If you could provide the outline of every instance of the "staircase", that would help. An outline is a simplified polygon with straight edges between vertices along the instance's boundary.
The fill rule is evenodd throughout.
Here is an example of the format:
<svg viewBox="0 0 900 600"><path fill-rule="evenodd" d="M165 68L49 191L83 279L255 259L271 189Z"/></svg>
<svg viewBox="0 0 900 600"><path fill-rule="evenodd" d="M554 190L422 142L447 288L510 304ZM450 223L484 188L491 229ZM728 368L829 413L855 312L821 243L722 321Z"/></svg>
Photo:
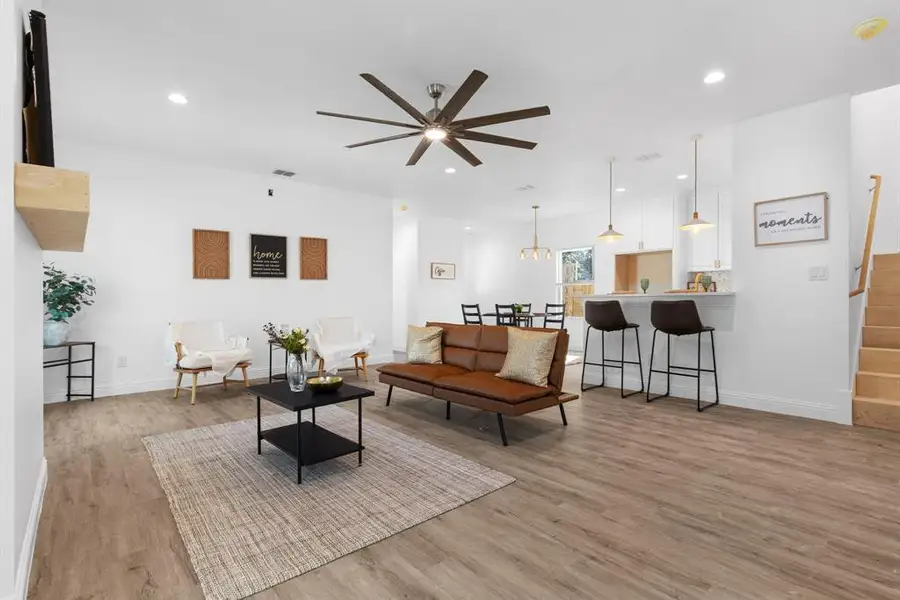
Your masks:
<svg viewBox="0 0 900 600"><path fill-rule="evenodd" d="M870 288L868 292L859 363L853 407L853 424L900 432L900 254L875 255Z"/></svg>

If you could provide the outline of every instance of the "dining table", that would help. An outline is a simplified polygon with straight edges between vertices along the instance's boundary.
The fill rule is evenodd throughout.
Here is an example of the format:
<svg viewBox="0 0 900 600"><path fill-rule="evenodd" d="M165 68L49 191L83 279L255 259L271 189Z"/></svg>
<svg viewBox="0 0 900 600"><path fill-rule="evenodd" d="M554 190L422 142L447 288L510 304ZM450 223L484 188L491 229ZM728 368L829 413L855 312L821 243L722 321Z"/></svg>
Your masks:
<svg viewBox="0 0 900 600"><path fill-rule="evenodd" d="M522 312L520 313L514 313L518 320L524 320L528 322L527 326L531 327L535 318L542 318L546 316L546 312ZM499 325L499 316L497 312L486 312L482 313L482 317L494 318L497 325ZM501 316L511 316L511 313L505 313Z"/></svg>

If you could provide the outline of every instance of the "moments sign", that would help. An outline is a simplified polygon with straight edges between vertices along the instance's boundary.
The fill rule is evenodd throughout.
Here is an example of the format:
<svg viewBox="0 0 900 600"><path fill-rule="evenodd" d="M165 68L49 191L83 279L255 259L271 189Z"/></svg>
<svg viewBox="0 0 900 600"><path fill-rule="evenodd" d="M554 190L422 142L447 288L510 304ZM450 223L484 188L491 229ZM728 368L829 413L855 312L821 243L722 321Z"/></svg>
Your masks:
<svg viewBox="0 0 900 600"><path fill-rule="evenodd" d="M814 194L780 199L755 203L755 246L763 246L828 240L827 217L828 193Z"/></svg>
<svg viewBox="0 0 900 600"><path fill-rule="evenodd" d="M254 278L287 278L287 238L282 236L276 236L251 234L250 247L251 252L250 259L250 276Z"/></svg>

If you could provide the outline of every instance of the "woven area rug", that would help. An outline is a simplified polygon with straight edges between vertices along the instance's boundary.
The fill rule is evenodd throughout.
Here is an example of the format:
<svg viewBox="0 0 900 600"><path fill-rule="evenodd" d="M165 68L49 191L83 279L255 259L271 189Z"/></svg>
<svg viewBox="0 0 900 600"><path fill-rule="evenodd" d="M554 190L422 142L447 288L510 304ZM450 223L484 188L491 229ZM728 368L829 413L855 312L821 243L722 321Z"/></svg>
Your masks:
<svg viewBox="0 0 900 600"><path fill-rule="evenodd" d="M303 485L297 485L295 460L265 442L261 456L256 453L256 419L148 437L143 439L206 597L217 600L242 599L344 556L513 483L513 478L364 418L363 441L365 448L362 466L358 466L355 454L304 469ZM357 421L355 413L334 406L317 409L317 423L350 439L356 439ZM296 422L294 412L263 418L264 429Z"/></svg>

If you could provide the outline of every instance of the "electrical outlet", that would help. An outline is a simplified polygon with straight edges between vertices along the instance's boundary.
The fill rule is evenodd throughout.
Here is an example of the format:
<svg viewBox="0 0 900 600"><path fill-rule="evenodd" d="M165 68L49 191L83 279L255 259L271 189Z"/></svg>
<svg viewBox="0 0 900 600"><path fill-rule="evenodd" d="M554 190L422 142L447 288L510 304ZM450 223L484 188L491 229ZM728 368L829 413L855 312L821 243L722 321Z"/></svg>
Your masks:
<svg viewBox="0 0 900 600"><path fill-rule="evenodd" d="M826 266L821 266L823 267L819 267L819 280L822 281L828 280L829 272L828 267Z"/></svg>
<svg viewBox="0 0 900 600"><path fill-rule="evenodd" d="M117 359L117 368L126 368L128 365L128 361L127 356L118 356Z"/></svg>
<svg viewBox="0 0 900 600"><path fill-rule="evenodd" d="M810 281L817 281L818 279L818 267L810 267L809 270L809 277L808 277Z"/></svg>

